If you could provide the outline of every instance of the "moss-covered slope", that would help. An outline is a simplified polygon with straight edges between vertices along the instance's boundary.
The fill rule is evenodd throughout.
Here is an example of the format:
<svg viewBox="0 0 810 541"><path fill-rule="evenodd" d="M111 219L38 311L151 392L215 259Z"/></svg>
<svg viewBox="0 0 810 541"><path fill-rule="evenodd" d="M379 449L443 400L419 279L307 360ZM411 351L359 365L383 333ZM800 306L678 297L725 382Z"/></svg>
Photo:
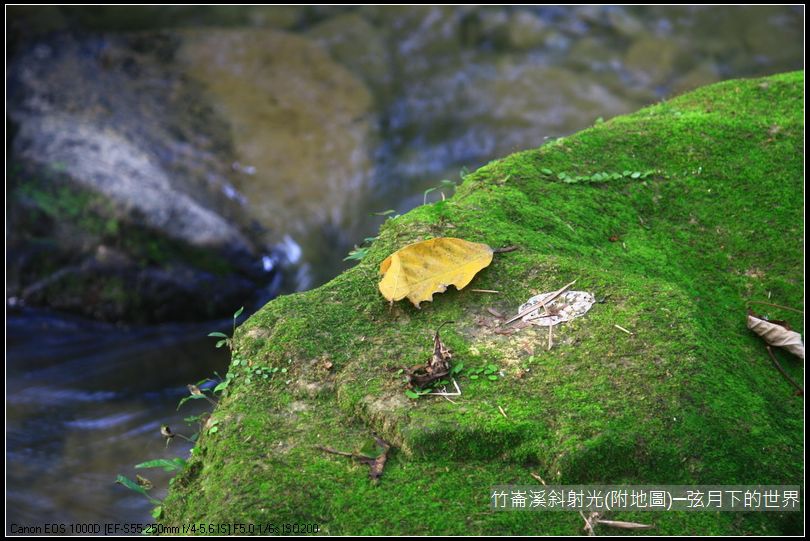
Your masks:
<svg viewBox="0 0 810 541"><path fill-rule="evenodd" d="M763 299L801 309L803 301L803 72L761 79L732 81L708 87L489 164L467 177L454 197L387 221L364 261L319 289L274 300L237 329L235 379L213 415L219 430L201 437L189 469L176 480L163 508L163 523L315 523L330 534L578 534L583 522L577 513L499 513L489 510L489 487L498 484L535 484L531 471L550 483L797 484L803 479L803 402L769 362L761 342L745 328L746 300ZM390 308L377 291L377 267L392 251L419 239L452 235L498 247L517 244L520 250L501 254L464 290L437 295L419 311L403 301ZM510 314L532 294L556 289L573 279L601 301L587 315L555 329L555 346L547 351L545 330L526 329L506 336L485 325L491 308ZM408 400L398 369L424 362L430 353L432 331L450 319L441 336L467 368L495 363L503 375L498 380L459 378L464 393L452 402L435 397ZM797 533L803 529L801 514L626 513L613 518L654 522L660 534ZM374 431L395 446L379 485L369 482L367 466L314 448L317 443L345 450L359 450ZM800 362L784 354L779 357L797 380L804 376ZM259 367L281 368L267 378L247 375ZM769 309L801 329L801 317ZM476 293L469 288L495 289L501 294Z"/></svg>

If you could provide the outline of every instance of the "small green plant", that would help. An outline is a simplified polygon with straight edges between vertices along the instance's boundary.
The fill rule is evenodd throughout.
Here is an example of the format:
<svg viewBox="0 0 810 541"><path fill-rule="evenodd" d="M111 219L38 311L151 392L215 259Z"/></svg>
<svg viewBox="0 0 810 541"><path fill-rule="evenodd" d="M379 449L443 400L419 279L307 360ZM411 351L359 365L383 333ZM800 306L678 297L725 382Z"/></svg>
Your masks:
<svg viewBox="0 0 810 541"><path fill-rule="evenodd" d="M423 395L430 393L433 389L405 389L405 395L412 399L417 399Z"/></svg>
<svg viewBox="0 0 810 541"><path fill-rule="evenodd" d="M483 367L470 368L464 373L469 379L474 380L484 377L489 380L494 381L499 379L498 373L499 369L495 364L489 364Z"/></svg>
<svg viewBox="0 0 810 541"><path fill-rule="evenodd" d="M343 259L343 261L356 260L358 261L363 259L368 253L369 247L360 247L355 245L354 249L349 252L348 256Z"/></svg>
<svg viewBox="0 0 810 541"><path fill-rule="evenodd" d="M233 334L235 333L236 321L243 312L245 307L242 307L233 314L233 322L232 333L231 337L221 332L212 332L207 335L210 337L215 337L221 339L216 342L216 347L220 348L226 345L231 349L233 349Z"/></svg>
<svg viewBox="0 0 810 541"><path fill-rule="evenodd" d="M354 250L350 251L347 257L343 259L344 261L353 260L362 260L367 254L371 246L365 246L371 243L379 237L374 237L368 237L364 238L363 243L359 246L355 244Z"/></svg>
<svg viewBox="0 0 810 541"><path fill-rule="evenodd" d="M455 182L447 179L443 179L437 186L429 188L423 192L423 205L427 204L427 198L428 194L436 190L449 189L455 190L457 186ZM443 202L446 198L444 191L440 191Z"/></svg>
<svg viewBox="0 0 810 541"><path fill-rule="evenodd" d="M599 172L589 175L573 175L565 171L555 174L551 169L545 168L541 168L541 174L548 176L556 176L558 180L568 184L579 183L596 183L610 181L616 181L624 179L644 179L656 173L652 170L640 171L632 171L626 170L621 173L617 172Z"/></svg>
<svg viewBox="0 0 810 541"><path fill-rule="evenodd" d="M142 495L148 499L153 505L158 505L162 504L162 501L152 497L149 495L148 490L151 490L151 483L147 483L146 480L140 481L141 482L134 481L125 476L119 474L117 477L115 482L134 492Z"/></svg>
<svg viewBox="0 0 810 541"><path fill-rule="evenodd" d="M493 364L489 364L479 367L464 369L464 362L457 362L451 368L450 373L450 377L458 377L465 376L472 380L476 380L484 378L490 381L496 381L500 379L499 372L499 368ZM405 395L412 399L417 399L423 396L431 393L450 384L450 380L444 379L434 382L424 389L414 388L405 390ZM395 375L403 375L404 370L400 369Z"/></svg>
<svg viewBox="0 0 810 541"><path fill-rule="evenodd" d="M258 367L253 367L248 370L245 381L247 384L251 383L254 377L258 379L267 380L271 379L276 373L287 373L288 369L286 368L275 367L257 366Z"/></svg>
<svg viewBox="0 0 810 541"><path fill-rule="evenodd" d="M169 459L158 459L152 460L135 465L135 469L142 469L161 468L166 472L182 471L187 465L187 461L180 457L176 457Z"/></svg>
<svg viewBox="0 0 810 541"><path fill-rule="evenodd" d="M189 395L184 397L179 401L177 409L190 400L206 399L215 406L218 402L207 394L209 390L205 385L215 381L220 382L210 390L211 394L220 394L224 392L235 376L234 370L229 370L224 379L215 371L216 380L206 378L188 386ZM207 426L207 434L215 434L219 430L218 421L211 421L206 425L211 413L205 412L200 414L187 417L183 420L188 424L199 423L200 429L190 437L172 431L169 426L164 424L160 426L160 434L166 441L166 445L176 437L180 437L192 444L196 442L202 429ZM151 513L154 519L160 519L163 513L161 500L151 497L148 493L153 487L149 480L137 474L135 481L119 474L116 479L116 483L144 496L155 506ZM232 353L232 366L248 366L248 362L233 351L233 337L237 320L243 313L245 307L240 307L232 316L233 322L231 338L222 332L212 332L207 335L219 339L215 347L220 348L227 345ZM134 465L136 469L160 468L167 472L181 472L189 465L186 459L178 457L168 459L154 459ZM194 454L194 447L189 452ZM173 483L174 477L169 483Z"/></svg>

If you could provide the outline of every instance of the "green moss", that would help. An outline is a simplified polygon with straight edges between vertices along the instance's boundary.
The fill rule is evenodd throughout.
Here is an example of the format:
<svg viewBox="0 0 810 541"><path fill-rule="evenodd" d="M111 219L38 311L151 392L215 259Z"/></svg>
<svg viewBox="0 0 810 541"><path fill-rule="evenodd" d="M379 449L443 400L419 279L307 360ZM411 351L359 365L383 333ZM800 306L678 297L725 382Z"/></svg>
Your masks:
<svg viewBox="0 0 810 541"><path fill-rule="evenodd" d="M233 267L217 252L192 246L158 234L154 231L137 224L120 220L121 211L116 210L113 203L93 191L66 184L59 176L59 168L54 166L50 172L39 175L23 174L19 171L12 171L13 197L26 215L16 217L24 223L38 224L21 228L34 237L26 240L30 242L54 242L54 236L65 236L64 231L71 231L75 246L67 247L75 249L99 243L115 248L128 255L144 267L151 266L170 267L175 264L182 263L221 277L235 271ZM38 268L48 269L46 263ZM43 222L50 223L51 227L45 227Z"/></svg>
<svg viewBox="0 0 810 541"><path fill-rule="evenodd" d="M238 353L258 365L289 367L288 377L250 383L237 376L215 413L221 430L201 438L191 469L176 482L163 506L165 524L244 521L249 523L314 522L331 534L578 534L583 524L577 513L491 513L488 488L497 484L533 484L532 471L555 483L752 483L799 484L803 476L803 403L768 362L762 343L745 328L746 300L763 299L803 308L803 72L711 86L490 164L469 175L454 197L387 221L362 263L318 289L276 299L237 330ZM521 250L500 255L474 279L474 287L500 290L499 296L451 290L417 310L404 302L389 307L376 290L378 264L395 249L430 236L454 236L498 246L519 245ZM584 317L554 329L555 348L546 350L546 330L530 329L504 336L478 324L489 306L508 314L536 292L553 290L572 280L602 300ZM495 363L504 373L498 381L460 379L464 394L451 402L435 398L405 399L399 368L422 363L430 354L432 331L450 319L441 336L467 366ZM658 534L793 534L803 531L801 514L623 514L613 518L655 523ZM366 466L315 449L316 444L357 451L374 431L396 446L379 485L369 483ZM602 172L655 171L645 178L565 183L556 174L591 177ZM783 355L783 365L801 381L802 365ZM802 319L772 311L800 329Z"/></svg>

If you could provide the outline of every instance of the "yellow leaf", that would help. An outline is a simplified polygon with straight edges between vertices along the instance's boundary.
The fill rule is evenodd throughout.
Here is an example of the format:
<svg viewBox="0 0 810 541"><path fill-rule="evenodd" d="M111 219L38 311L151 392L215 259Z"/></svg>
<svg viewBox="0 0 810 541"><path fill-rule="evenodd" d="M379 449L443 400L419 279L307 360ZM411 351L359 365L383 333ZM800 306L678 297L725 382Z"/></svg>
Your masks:
<svg viewBox="0 0 810 541"><path fill-rule="evenodd" d="M454 285L458 289L465 287L479 271L492 263L493 251L487 244L475 243L456 238L436 238L408 245L394 253L384 260L380 267L380 273L384 275L379 284L379 288L384 297L392 302L407 297L418 309L420 302L431 301L434 293L446 291L448 285Z"/></svg>

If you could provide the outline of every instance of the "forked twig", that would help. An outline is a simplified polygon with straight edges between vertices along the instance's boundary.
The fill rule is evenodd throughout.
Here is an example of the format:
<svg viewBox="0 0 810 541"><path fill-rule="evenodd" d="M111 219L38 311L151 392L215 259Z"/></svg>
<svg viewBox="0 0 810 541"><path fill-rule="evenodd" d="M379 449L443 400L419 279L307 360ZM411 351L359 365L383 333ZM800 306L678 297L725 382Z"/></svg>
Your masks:
<svg viewBox="0 0 810 541"><path fill-rule="evenodd" d="M585 522L585 525L583 529L587 530L589 536L596 536L594 527L597 525L603 525L616 528L634 530L652 529L654 525L623 521L618 521L603 519L598 512L592 512L588 517L580 510L579 512Z"/></svg>
<svg viewBox="0 0 810 541"><path fill-rule="evenodd" d="M315 445L316 448L329 453L352 458L370 467L369 476L375 483L382 475L387 458L388 453L390 449L390 445L379 437L375 436L375 441L380 450L380 454L376 457L372 457L356 453L351 453L339 450L329 447L321 445Z"/></svg>
<svg viewBox="0 0 810 541"><path fill-rule="evenodd" d="M587 530L589 536L596 536L593 525L592 521L580 510L579 512L581 516L585 522L585 526L583 529ZM595 513L591 515L593 519L595 514L596 517L599 515Z"/></svg>

